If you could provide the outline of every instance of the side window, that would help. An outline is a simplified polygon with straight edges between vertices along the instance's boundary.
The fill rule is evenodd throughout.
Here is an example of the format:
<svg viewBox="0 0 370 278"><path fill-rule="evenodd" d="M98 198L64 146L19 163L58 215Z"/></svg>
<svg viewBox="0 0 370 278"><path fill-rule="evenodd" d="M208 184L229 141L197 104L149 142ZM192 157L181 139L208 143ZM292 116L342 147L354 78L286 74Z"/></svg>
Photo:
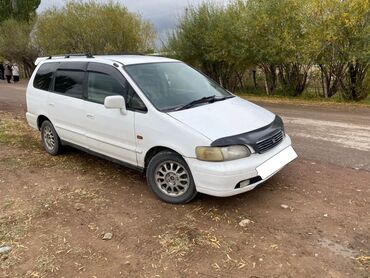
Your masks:
<svg viewBox="0 0 370 278"><path fill-rule="evenodd" d="M105 99L107 96L120 95L126 97L127 93L125 88L113 77L107 74L94 72L88 72L88 88L87 99L94 102L103 104Z"/></svg>
<svg viewBox="0 0 370 278"><path fill-rule="evenodd" d="M53 78L53 74L57 67L58 67L59 63L46 63L42 65L41 65L36 74L33 82L33 86L38 89L48 91Z"/></svg>
<svg viewBox="0 0 370 278"><path fill-rule="evenodd" d="M58 70L56 74L55 82L54 91L69 96L77 98L82 98L83 87L84 73L83 71Z"/></svg>

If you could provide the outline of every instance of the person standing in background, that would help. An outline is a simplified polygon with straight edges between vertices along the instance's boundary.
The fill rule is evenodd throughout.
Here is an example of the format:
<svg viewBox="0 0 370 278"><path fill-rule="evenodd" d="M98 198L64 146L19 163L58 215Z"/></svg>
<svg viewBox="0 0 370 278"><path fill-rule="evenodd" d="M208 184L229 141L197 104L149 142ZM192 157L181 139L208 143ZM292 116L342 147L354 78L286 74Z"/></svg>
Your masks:
<svg viewBox="0 0 370 278"><path fill-rule="evenodd" d="M4 72L5 68L4 67L3 62L0 62L0 80L4 80Z"/></svg>
<svg viewBox="0 0 370 278"><path fill-rule="evenodd" d="M5 68L4 72L8 83L11 83L12 72L11 67L9 63L10 62L5 62Z"/></svg>
<svg viewBox="0 0 370 278"><path fill-rule="evenodd" d="M17 83L19 80L19 69L16 63L15 62L11 68L12 70L13 79L14 83Z"/></svg>

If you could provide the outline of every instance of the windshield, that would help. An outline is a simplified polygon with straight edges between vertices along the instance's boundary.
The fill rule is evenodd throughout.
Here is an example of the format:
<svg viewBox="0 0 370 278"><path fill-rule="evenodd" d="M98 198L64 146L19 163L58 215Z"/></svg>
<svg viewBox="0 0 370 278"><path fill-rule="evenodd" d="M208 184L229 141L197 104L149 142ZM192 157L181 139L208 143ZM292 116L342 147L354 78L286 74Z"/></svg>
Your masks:
<svg viewBox="0 0 370 278"><path fill-rule="evenodd" d="M232 95L216 83L184 63L176 62L170 63L160 63L144 64L130 65L125 67L126 70L147 97L158 110L163 111L179 110L183 107L190 108L189 103L200 101L195 104L204 104L208 102L200 100L217 100L232 97Z"/></svg>

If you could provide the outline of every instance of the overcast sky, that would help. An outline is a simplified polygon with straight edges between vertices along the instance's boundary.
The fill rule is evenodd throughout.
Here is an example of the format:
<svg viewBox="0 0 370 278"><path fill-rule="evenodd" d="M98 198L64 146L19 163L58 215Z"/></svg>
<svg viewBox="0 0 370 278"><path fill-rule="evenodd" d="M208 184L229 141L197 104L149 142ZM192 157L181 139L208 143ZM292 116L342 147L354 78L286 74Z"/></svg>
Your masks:
<svg viewBox="0 0 370 278"><path fill-rule="evenodd" d="M130 11L138 13L142 15L144 19L150 20L154 25L161 39L164 39L166 34L175 27L177 19L188 5L197 5L204 0L117 0L127 7ZM67 0L41 0L41 3L37 11L41 12L46 9L54 6L59 7L63 6ZM218 2L227 2L222 0L212 0ZM100 1L105 2L104 0Z"/></svg>

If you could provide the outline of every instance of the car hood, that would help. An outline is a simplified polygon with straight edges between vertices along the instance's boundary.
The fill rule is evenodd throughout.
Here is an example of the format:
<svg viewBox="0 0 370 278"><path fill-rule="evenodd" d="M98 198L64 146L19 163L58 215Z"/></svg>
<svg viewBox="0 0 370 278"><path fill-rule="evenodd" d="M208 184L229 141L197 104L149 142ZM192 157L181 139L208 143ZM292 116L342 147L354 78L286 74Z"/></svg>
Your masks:
<svg viewBox="0 0 370 278"><path fill-rule="evenodd" d="M274 121L275 115L267 110L250 102L238 97L234 97L226 100L198 106L193 108L167 113L172 117L207 137L212 141L216 140L223 137L231 136L252 131L258 129L267 125Z"/></svg>

